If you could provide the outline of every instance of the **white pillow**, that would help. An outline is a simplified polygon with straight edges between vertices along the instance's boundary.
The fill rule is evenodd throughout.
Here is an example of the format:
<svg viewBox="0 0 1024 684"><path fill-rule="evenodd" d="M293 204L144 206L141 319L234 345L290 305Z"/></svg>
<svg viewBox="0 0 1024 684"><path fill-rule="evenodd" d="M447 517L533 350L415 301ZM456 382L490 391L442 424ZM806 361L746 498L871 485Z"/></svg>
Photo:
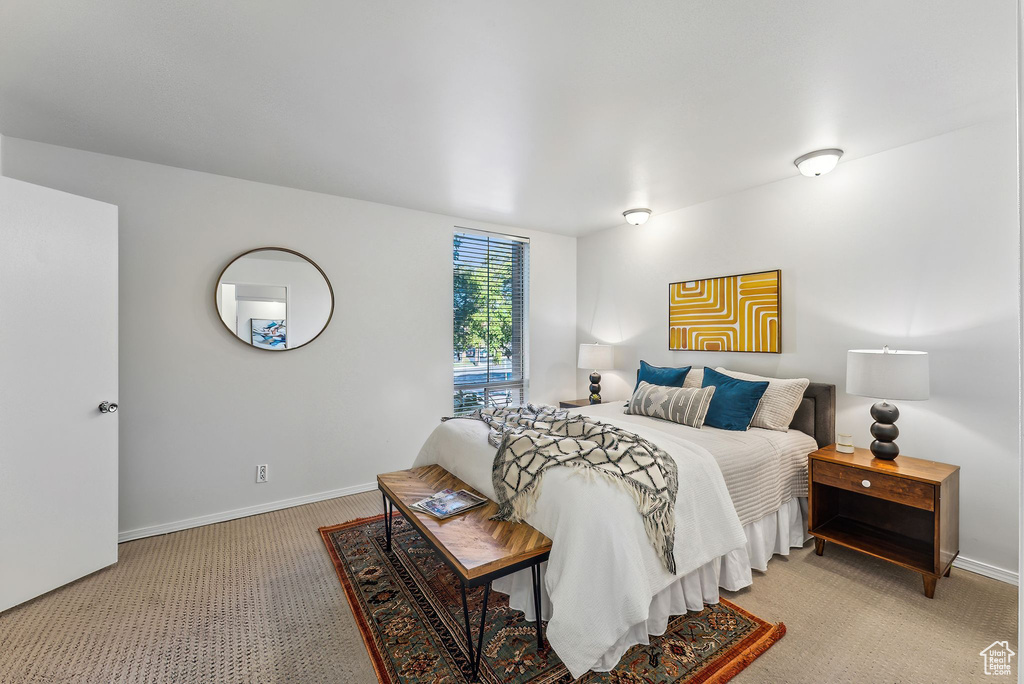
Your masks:
<svg viewBox="0 0 1024 684"><path fill-rule="evenodd" d="M690 388L702 388L704 369L703 367L699 368L691 367L691 369L687 374L684 379L683 387Z"/></svg>
<svg viewBox="0 0 1024 684"><path fill-rule="evenodd" d="M752 381L768 381L769 384L751 420L750 427L756 427L779 431L787 431L799 406L810 381L806 378L792 379L780 379L733 371L718 366L716 371L737 379ZM693 371L687 374L687 381Z"/></svg>

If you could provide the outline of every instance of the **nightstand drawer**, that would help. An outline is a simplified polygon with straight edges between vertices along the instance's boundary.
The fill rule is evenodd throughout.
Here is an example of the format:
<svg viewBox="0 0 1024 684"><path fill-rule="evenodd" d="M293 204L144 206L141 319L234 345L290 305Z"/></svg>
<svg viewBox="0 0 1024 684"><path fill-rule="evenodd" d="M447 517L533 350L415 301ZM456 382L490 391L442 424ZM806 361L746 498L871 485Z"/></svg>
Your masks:
<svg viewBox="0 0 1024 684"><path fill-rule="evenodd" d="M930 511L934 511L934 486L926 483L821 461L816 459L812 463L812 481L848 490Z"/></svg>

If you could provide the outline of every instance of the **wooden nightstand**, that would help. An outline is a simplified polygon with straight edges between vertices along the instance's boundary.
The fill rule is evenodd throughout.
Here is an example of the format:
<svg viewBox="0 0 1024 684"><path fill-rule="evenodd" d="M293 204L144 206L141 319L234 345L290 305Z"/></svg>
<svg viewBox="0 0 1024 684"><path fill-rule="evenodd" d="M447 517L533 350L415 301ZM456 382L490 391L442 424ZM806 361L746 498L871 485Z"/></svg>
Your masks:
<svg viewBox="0 0 1024 684"><path fill-rule="evenodd" d="M579 408L591 405L588 397L582 399L568 400L563 400L559 402L559 408ZM603 401L599 403L607 403Z"/></svg>
<svg viewBox="0 0 1024 684"><path fill-rule="evenodd" d="M949 576L951 564L958 554L959 467L900 455L895 461L876 460L868 449L857 448L853 454L838 453L832 445L809 454L809 533L815 537L815 550L818 556L823 554L825 541L831 541L922 573L925 595L932 599L939 576Z"/></svg>

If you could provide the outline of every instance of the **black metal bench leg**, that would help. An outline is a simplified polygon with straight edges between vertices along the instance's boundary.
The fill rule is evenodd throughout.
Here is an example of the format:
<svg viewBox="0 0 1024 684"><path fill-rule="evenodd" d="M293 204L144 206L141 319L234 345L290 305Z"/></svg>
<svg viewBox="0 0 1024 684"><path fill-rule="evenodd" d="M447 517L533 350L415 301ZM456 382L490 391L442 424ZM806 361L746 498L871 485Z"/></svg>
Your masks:
<svg viewBox="0 0 1024 684"><path fill-rule="evenodd" d="M466 595L466 587L463 582L461 585L461 594L464 617L464 622L466 633L468 656L471 665L474 661L474 655L472 638L471 633L471 626L469 618L467 598Z"/></svg>
<svg viewBox="0 0 1024 684"><path fill-rule="evenodd" d="M533 584L533 592L536 621L537 644L538 652L543 649L544 643L542 635L542 612L541 589L540 583L541 579L541 572L540 563L531 566L531 573Z"/></svg>
<svg viewBox="0 0 1024 684"><path fill-rule="evenodd" d="M489 581L485 586L477 644L475 650L472 638L465 584L461 584L461 592L469 662L472 668L470 682L475 681L478 677L482 654L482 648L486 623L487 607L489 598L490 584Z"/></svg>
<svg viewBox="0 0 1024 684"><path fill-rule="evenodd" d="M475 661L473 665L473 669L471 681L475 681L478 677L482 654L482 646L484 638L484 632L486 621L487 609L490 587L490 581L485 585L484 597L482 609Z"/></svg>
<svg viewBox="0 0 1024 684"><path fill-rule="evenodd" d="M386 533L386 550L390 553L392 546L392 514L393 508L391 502L383 492L382 494L384 508Z"/></svg>

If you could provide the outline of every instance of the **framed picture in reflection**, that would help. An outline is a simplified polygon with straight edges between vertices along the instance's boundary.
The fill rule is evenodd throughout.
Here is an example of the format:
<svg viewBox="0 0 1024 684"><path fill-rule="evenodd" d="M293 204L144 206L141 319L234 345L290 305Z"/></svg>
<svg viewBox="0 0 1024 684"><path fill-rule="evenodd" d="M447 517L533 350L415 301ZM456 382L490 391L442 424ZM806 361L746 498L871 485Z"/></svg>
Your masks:
<svg viewBox="0 0 1024 684"><path fill-rule="evenodd" d="M261 319L251 318L251 344L256 347L271 350L282 350L287 349L286 322L284 319Z"/></svg>

